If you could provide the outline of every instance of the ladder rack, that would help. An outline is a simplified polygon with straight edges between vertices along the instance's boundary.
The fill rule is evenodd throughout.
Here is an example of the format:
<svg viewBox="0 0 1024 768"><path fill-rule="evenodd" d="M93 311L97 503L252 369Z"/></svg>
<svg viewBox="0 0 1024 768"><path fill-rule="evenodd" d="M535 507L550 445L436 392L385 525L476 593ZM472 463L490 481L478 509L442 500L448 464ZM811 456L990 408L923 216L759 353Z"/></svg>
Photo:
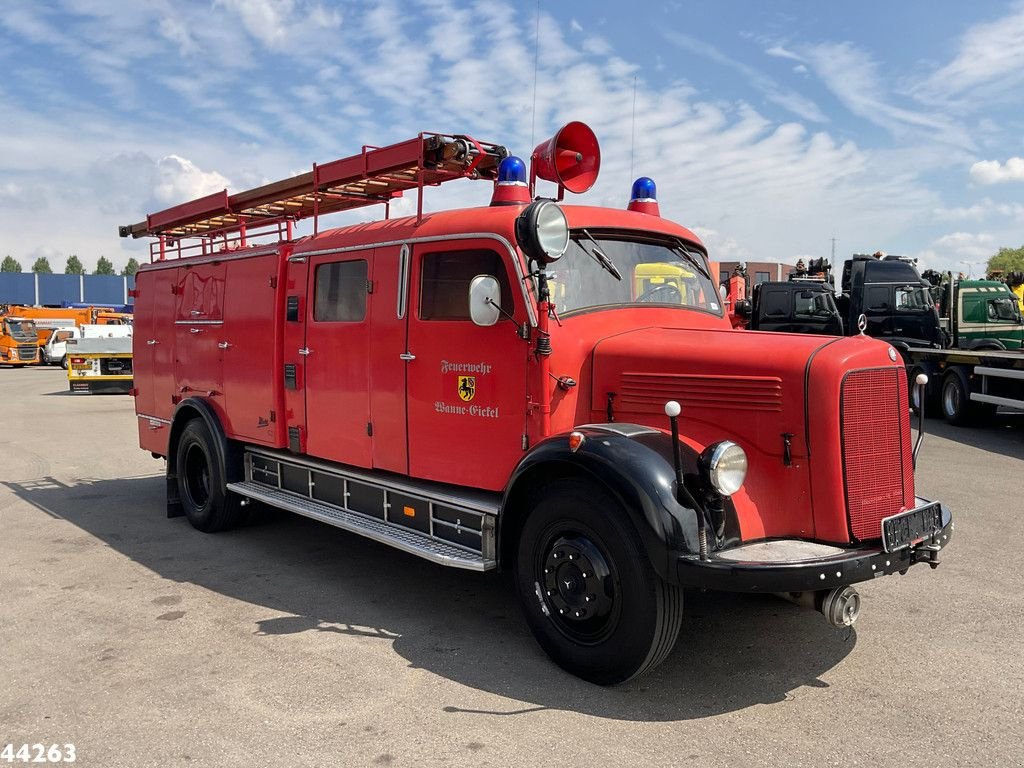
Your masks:
<svg viewBox="0 0 1024 768"><path fill-rule="evenodd" d="M225 190L148 215L144 222L119 227L120 237L158 237L151 245L151 259L165 259L173 249L180 258L185 250L207 252L247 247L249 238L291 239L293 222L312 217L314 234L318 232L319 216L377 204L385 204L385 218L390 216L390 202L409 190L418 190L417 220L423 219L423 188L462 178L495 179L499 162L509 154L503 146L478 141L468 136L424 132L409 140L383 147L363 146L359 154L314 166L310 172L231 195ZM181 239L198 238L199 242L182 248Z"/></svg>

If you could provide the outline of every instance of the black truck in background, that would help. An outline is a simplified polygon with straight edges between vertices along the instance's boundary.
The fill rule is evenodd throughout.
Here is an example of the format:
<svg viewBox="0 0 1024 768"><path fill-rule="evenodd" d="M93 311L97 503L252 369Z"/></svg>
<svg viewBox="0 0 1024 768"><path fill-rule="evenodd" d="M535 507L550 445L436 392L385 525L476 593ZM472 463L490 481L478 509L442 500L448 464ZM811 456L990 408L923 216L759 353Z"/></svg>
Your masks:
<svg viewBox="0 0 1024 768"><path fill-rule="evenodd" d="M867 255L856 255L844 263L839 297L835 295L831 266L826 259L811 260L808 269L795 271L786 282L766 282L755 285L749 302L736 302L736 313L747 319L748 329L830 335L852 335L860 332L859 321L862 314L867 322L865 333L888 341L901 351L911 346L944 347L944 336L928 282L923 280L912 263L898 257L879 258Z"/></svg>
<svg viewBox="0 0 1024 768"><path fill-rule="evenodd" d="M985 422L1001 407L1024 410L1024 351L1022 347L1021 317L1008 288L983 281L964 281L937 286L922 278L912 260L894 256L855 255L844 263L839 296L835 296L830 264L825 259L811 260L809 270L799 270L786 282L766 282L755 286L750 300L731 302L738 321L753 330L842 335L862 333L888 341L902 356L907 368L913 405L920 408L921 392L913 385L921 373L929 378L922 394L927 414L942 414L951 424L968 425ZM941 299L944 309L941 318L937 306ZM1002 317L1012 311L1014 317Z"/></svg>

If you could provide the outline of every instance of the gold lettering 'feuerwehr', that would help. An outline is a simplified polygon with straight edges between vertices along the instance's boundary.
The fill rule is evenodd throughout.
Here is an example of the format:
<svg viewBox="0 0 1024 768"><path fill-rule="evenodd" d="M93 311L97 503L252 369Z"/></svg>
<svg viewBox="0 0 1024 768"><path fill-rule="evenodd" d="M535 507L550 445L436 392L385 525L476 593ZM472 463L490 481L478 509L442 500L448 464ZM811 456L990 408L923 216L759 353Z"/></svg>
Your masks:
<svg viewBox="0 0 1024 768"><path fill-rule="evenodd" d="M484 362L473 363L461 362L450 362L446 360L442 360L440 364L442 374L453 373L487 375L492 371L492 366Z"/></svg>

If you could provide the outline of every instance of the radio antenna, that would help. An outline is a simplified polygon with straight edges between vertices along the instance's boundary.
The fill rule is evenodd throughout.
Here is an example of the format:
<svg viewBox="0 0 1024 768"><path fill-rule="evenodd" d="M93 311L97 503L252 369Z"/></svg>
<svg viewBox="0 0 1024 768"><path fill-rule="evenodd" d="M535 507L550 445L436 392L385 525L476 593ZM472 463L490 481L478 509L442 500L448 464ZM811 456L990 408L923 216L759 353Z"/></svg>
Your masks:
<svg viewBox="0 0 1024 768"><path fill-rule="evenodd" d="M529 146L532 148L535 142L535 133L537 94L539 51L539 37L540 15L540 0L537 0L536 13L535 44L534 78L533 89L533 104L531 122L531 138Z"/></svg>
<svg viewBox="0 0 1024 768"><path fill-rule="evenodd" d="M634 177L634 161L635 139L636 113L637 78L635 74L633 81L633 94L632 113L631 136L630 171L629 181L632 181Z"/></svg>

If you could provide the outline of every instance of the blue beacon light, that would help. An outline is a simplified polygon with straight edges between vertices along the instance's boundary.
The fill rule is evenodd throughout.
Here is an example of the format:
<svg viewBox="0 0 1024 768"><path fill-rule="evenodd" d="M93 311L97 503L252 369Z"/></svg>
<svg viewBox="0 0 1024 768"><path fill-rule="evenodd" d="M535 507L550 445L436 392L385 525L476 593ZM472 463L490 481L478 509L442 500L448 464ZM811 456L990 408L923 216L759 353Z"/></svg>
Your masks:
<svg viewBox="0 0 1024 768"><path fill-rule="evenodd" d="M524 205L530 203L530 194L527 179L527 168L523 160L515 156L510 156L503 159L499 163L491 205Z"/></svg>
<svg viewBox="0 0 1024 768"><path fill-rule="evenodd" d="M660 211L658 206L655 181L648 177L639 177L633 183L630 201L626 209L660 217Z"/></svg>

